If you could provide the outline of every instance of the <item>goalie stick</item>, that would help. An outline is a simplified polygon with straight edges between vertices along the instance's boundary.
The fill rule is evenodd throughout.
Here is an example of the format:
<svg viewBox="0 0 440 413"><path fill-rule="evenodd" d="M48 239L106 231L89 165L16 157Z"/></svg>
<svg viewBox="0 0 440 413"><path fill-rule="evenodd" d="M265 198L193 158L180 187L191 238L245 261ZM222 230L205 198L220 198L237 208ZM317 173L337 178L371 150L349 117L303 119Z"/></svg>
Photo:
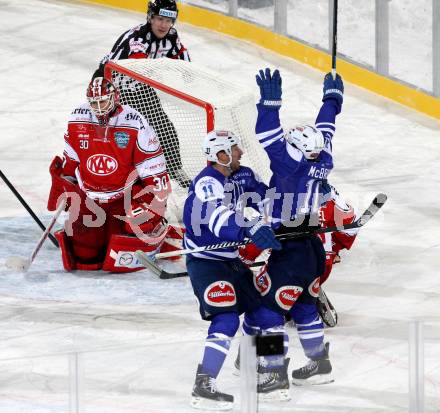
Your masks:
<svg viewBox="0 0 440 413"><path fill-rule="evenodd" d="M49 236L52 235L50 231L51 231L60 215L64 211L66 204L67 200L64 198L61 202L58 208L52 218L49 224L45 229L29 258L14 256L8 257L5 263L6 267L19 271L26 272L29 268L44 243Z"/></svg>
<svg viewBox="0 0 440 413"><path fill-rule="evenodd" d="M321 285L318 298L317 305L318 312L322 319L325 324L330 327L335 327L338 320L338 316L336 311L330 302L326 294Z"/></svg>
<svg viewBox="0 0 440 413"><path fill-rule="evenodd" d="M46 228L41 221L36 215L17 190L14 186L4 174L0 169L0 177L5 183L12 192L27 211L38 225L43 231L43 233L46 229ZM58 242L55 237L51 234L49 234L49 237L52 243L58 248L59 246Z"/></svg>
<svg viewBox="0 0 440 413"><path fill-rule="evenodd" d="M160 268L155 261L162 258L166 258L181 255L185 255L196 252L209 251L230 247L246 245L252 242L250 238L245 240L237 242L225 242L192 249L186 249L164 253L160 253L153 255L149 255L141 251L136 251L135 255L138 259L146 268L150 270L161 279L169 279L187 276L187 272L171 273ZM368 207L358 219L354 223L349 224L317 229L303 232L295 232L277 235L276 238L281 241L293 239L316 234L340 231L362 227L370 221L387 200L387 196L382 193L377 194ZM264 262L257 262L251 266L259 266L264 264Z"/></svg>

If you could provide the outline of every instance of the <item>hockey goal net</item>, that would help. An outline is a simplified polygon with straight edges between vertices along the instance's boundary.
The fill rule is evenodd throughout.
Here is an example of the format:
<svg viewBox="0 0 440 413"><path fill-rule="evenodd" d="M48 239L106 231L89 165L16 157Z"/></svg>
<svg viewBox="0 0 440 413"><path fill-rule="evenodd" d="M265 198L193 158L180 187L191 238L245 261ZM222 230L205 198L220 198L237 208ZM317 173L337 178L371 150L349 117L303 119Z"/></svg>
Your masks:
<svg viewBox="0 0 440 413"><path fill-rule="evenodd" d="M232 131L241 138L244 151L241 164L252 167L265 182L268 178L269 164L266 155L255 137L256 112L254 91L233 82L215 71L208 70L195 63L163 58L165 59L131 59L109 62L106 66L106 77L111 77L120 90L122 104L130 105L144 116L150 125L154 128L164 150L168 169L172 182L174 198L181 200L187 192L187 178L193 179L207 163L202 150L202 143L206 133L214 129L224 129Z"/></svg>

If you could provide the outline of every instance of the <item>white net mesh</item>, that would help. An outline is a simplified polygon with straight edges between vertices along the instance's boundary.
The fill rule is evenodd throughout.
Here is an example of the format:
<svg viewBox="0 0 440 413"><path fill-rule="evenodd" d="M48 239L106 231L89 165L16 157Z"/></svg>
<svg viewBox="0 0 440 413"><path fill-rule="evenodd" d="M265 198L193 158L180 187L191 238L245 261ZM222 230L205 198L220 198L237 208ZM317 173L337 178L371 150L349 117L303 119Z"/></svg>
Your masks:
<svg viewBox="0 0 440 413"><path fill-rule="evenodd" d="M196 63L169 59L129 59L118 61L116 66L112 66L112 74L113 80L120 90L122 104L128 104L141 113L155 130L165 153L168 171L173 181L173 199L179 203L186 194L187 180L195 177L207 163L202 151L202 143L210 124L216 129L227 129L241 137L244 154L242 164L252 167L266 183L269 176L269 163L266 155L254 136L256 118L255 97L253 91L235 84L218 73L200 67ZM212 105L215 114L211 114L204 108L196 105L195 100L201 100ZM161 85L174 89L177 93L161 90ZM117 66L129 70L124 75Z"/></svg>

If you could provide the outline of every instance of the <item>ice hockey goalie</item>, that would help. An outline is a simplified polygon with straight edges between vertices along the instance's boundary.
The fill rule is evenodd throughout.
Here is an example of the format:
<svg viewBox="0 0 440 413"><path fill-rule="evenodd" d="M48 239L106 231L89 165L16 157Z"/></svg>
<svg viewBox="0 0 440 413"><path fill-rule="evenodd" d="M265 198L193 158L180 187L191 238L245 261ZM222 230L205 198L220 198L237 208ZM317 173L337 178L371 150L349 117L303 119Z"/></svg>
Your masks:
<svg viewBox="0 0 440 413"><path fill-rule="evenodd" d="M168 226L165 217L167 198L170 191L169 178L162 149L153 130L139 113L130 107L119 103L118 91L109 80L99 77L92 80L87 90L87 102L75 108L71 113L64 139L64 158L55 157L50 167L52 185L48 201L48 210L54 211L61 197L67 197L69 214L64 230L55 233L61 248L64 269L69 270L101 270L120 272L129 272L142 268L133 255L135 250L154 251L160 250L168 233Z"/></svg>

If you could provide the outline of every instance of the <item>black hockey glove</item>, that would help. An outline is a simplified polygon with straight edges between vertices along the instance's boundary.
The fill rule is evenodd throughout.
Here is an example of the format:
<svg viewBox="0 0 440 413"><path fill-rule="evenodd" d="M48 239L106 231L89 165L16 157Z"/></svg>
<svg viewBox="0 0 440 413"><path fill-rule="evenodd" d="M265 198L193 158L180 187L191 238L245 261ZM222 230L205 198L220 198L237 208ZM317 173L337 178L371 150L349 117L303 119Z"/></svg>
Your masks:
<svg viewBox="0 0 440 413"><path fill-rule="evenodd" d="M260 89L260 97L261 95L260 104L266 106L270 106L278 108L280 107L282 103L281 99L282 91L282 81L279 70L275 70L272 75L269 67L264 70L259 70L259 74L256 75L256 81Z"/></svg>
<svg viewBox="0 0 440 413"><path fill-rule="evenodd" d="M336 74L336 79L333 79L332 73L327 73L324 78L323 91L323 96L322 100L323 102L329 99L333 99L337 102L338 108L337 113L340 113L343 101L344 85L341 76L338 74Z"/></svg>
<svg viewBox="0 0 440 413"><path fill-rule="evenodd" d="M258 221L254 226L245 229L246 236L251 239L256 246L261 249L267 249L269 248L277 250L281 249L281 245L279 241L275 238L275 234L269 226L262 221Z"/></svg>

